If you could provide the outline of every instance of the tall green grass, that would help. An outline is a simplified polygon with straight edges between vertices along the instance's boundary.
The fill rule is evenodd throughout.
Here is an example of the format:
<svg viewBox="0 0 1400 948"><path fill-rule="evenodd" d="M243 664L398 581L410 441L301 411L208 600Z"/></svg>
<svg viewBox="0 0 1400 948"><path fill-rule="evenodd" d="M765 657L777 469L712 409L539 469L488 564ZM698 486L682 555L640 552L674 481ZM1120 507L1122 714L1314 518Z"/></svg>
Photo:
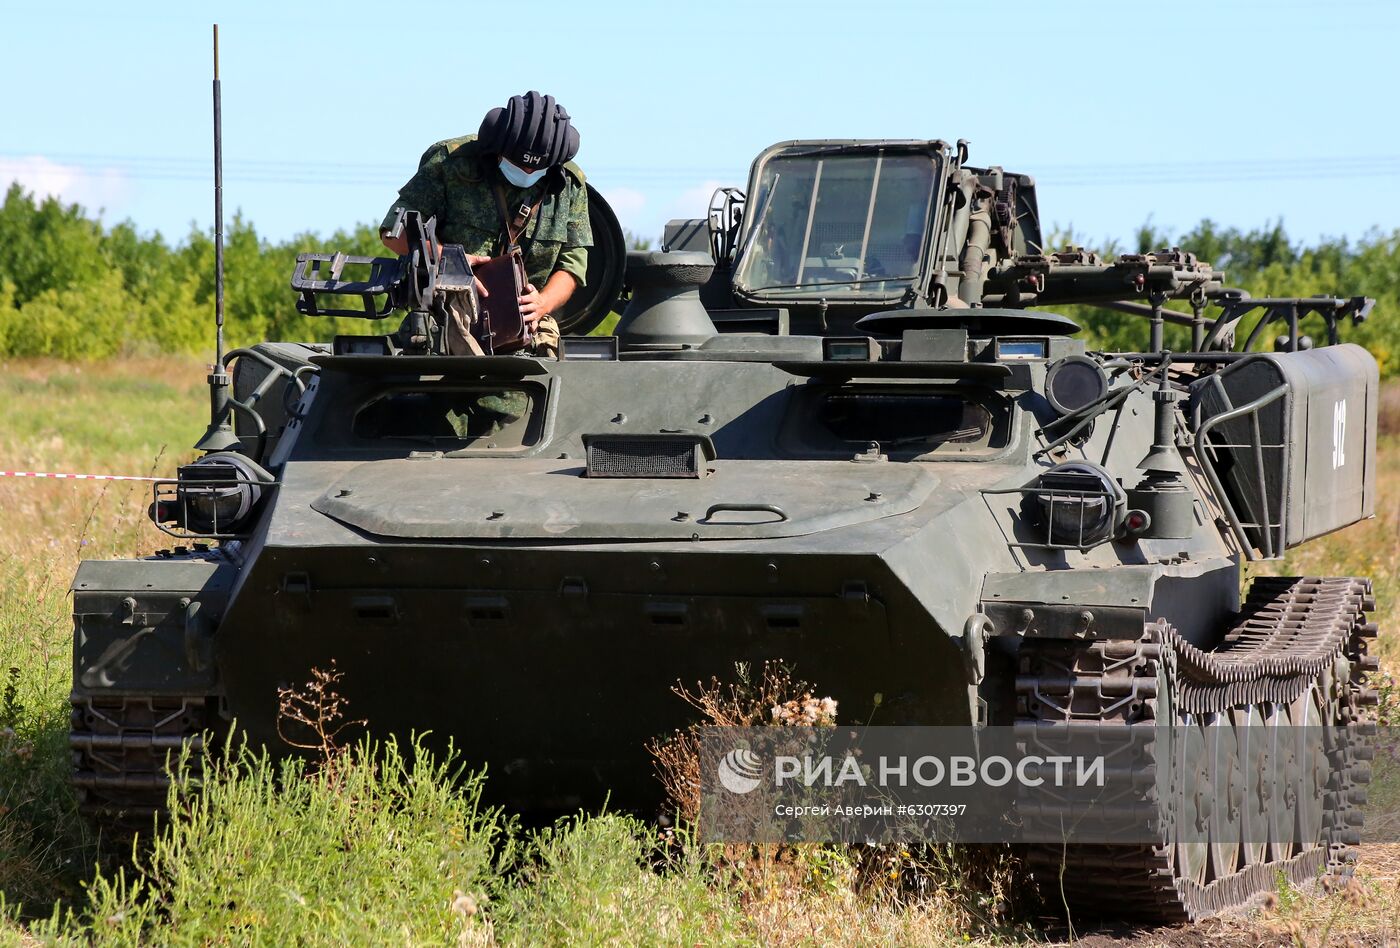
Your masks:
<svg viewBox="0 0 1400 948"><path fill-rule="evenodd" d="M539 830L525 832L509 815L481 804L485 775L465 772L450 759L439 760L420 745L362 741L321 766L243 751L204 758L201 777L170 793L171 820L129 859L100 867L86 883L84 896L27 925L25 939L49 944L146 945L581 945L966 944L974 941L967 919L939 897L895 897L893 887L859 896L849 857L832 847L705 847L680 841L633 817L607 813L575 816Z"/></svg>
<svg viewBox="0 0 1400 948"><path fill-rule="evenodd" d="M480 805L481 776L433 759L421 747L384 743L353 747L334 770L313 770L301 758L278 762L245 751L226 763L210 758L198 793L172 792L171 806L178 814L130 864L99 873L88 886L88 902L80 911L35 929L39 935L96 936L107 945L206 944L233 941L333 944L450 944L487 925L483 913L464 911L467 904L487 905L498 859L509 858L510 849L501 845L514 829L499 813Z"/></svg>

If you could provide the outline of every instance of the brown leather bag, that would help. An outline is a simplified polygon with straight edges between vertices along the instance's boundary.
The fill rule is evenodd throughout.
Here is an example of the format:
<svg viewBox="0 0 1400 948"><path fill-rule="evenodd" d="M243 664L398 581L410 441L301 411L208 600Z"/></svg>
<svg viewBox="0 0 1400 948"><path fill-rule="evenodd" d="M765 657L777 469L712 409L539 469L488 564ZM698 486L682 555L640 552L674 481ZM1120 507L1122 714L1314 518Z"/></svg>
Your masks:
<svg viewBox="0 0 1400 948"><path fill-rule="evenodd" d="M512 352L533 344L533 337L525 322L518 302L528 281L521 254L517 248L510 252L473 267L473 272L486 291L485 295L478 294L479 317L471 330L486 354Z"/></svg>

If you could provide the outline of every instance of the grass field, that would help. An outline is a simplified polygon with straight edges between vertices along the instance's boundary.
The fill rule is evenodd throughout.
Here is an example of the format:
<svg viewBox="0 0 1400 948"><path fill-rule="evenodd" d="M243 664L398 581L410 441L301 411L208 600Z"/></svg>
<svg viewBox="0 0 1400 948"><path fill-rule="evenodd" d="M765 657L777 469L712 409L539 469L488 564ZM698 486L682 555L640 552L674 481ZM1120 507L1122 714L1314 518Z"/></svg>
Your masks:
<svg viewBox="0 0 1400 948"><path fill-rule="evenodd" d="M67 706L71 632L67 584L80 558L139 555L169 543L146 519L147 484L25 481L0 478L0 823L0 943L93 942L108 944L446 944L777 944L1004 943L1042 940L1031 917L1015 913L1014 871L939 859L896 859L891 880L872 884L871 859L820 847L720 857L693 848L659 848L654 829L621 815L580 817L543 832L523 832L511 817L479 804L480 777L451 778L455 765L392 748L347 756L319 774L248 757L211 776L188 821L177 822L135 865L88 834L67 788ZM193 361L164 358L88 364L17 362L0 364L0 469L171 475L203 428L205 367ZM1270 905L1248 916L1144 936L1149 943L1276 944L1369 943L1400 936L1400 846L1367 846L1357 883L1341 893L1301 893L1282 888ZM1374 576L1379 600L1384 669L1400 666L1395 624L1400 608L1400 438L1383 438L1378 518L1312 544L1272 571Z"/></svg>

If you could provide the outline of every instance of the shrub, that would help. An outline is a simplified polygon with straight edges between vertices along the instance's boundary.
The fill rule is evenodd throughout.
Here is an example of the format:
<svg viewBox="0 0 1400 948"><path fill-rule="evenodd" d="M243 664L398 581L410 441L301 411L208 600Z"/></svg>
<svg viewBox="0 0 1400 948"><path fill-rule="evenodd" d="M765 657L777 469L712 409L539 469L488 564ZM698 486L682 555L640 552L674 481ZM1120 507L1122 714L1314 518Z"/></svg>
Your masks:
<svg viewBox="0 0 1400 948"><path fill-rule="evenodd" d="M416 741L403 748L393 739L381 744L366 740L346 750L334 769L314 768L299 758L275 762L265 754L241 750L224 762L212 755L203 760L202 787L173 788L169 800L175 815L127 867L99 873L88 887L89 902L81 918L54 919L42 934L121 945L227 943L272 937L282 944L449 943L489 936L486 919L473 906L484 903L493 877L495 848L512 830L499 812L481 806L482 774L464 774L450 761L438 761Z"/></svg>

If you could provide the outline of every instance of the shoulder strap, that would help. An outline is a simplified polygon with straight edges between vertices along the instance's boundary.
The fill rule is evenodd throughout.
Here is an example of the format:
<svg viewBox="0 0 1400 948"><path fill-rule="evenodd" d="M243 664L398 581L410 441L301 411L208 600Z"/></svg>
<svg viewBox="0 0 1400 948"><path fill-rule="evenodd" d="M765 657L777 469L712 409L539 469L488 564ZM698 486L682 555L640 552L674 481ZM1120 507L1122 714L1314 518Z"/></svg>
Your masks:
<svg viewBox="0 0 1400 948"><path fill-rule="evenodd" d="M548 190L542 191L538 200L532 205L522 204L512 211L508 209L503 186L498 181L494 183L493 190L497 206L505 231L506 241L508 249L518 249L520 237L524 234L530 220L543 202Z"/></svg>

